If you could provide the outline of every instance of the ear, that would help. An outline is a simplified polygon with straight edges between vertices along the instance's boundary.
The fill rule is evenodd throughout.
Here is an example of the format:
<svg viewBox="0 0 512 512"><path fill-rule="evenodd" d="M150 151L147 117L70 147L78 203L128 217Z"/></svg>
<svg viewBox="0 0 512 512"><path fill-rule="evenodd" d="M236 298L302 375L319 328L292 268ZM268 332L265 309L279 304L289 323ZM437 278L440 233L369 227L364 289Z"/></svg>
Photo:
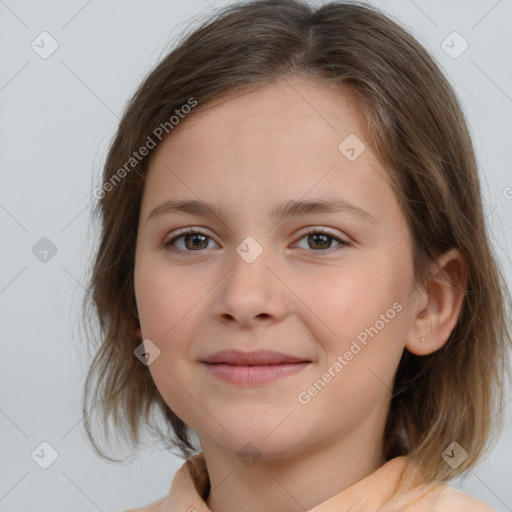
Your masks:
<svg viewBox="0 0 512 512"><path fill-rule="evenodd" d="M140 323L136 329L136 334L137 338L141 340L142 342L142 338L143 339L140 325Z"/></svg>
<svg viewBox="0 0 512 512"><path fill-rule="evenodd" d="M418 290L419 298L405 346L411 352L417 355L424 355L432 353L442 348L449 338L458 320L466 290L467 276L467 264L465 258L458 250L453 248L443 254L432 264L431 277L428 283Z"/></svg>

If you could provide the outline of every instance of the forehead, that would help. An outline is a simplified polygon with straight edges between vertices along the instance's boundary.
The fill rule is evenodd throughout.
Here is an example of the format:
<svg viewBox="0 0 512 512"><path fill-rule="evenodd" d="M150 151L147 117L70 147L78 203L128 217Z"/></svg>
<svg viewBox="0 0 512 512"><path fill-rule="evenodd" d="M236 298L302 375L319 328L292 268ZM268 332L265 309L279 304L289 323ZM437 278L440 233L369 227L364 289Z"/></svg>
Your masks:
<svg viewBox="0 0 512 512"><path fill-rule="evenodd" d="M226 94L203 105L199 104L188 117L183 120L167 139L167 143L177 146L191 137L199 137L207 134L209 138L214 138L216 134L224 136L231 134L236 141L249 131L254 130L259 139L270 132L283 134L282 140L287 133L298 135L296 132L307 133L310 138L327 131L335 132L337 137L345 133L357 133L361 139L365 138L363 131L366 124L355 95L348 87L299 77L286 77L248 91L239 91ZM275 138L270 134L269 139Z"/></svg>
<svg viewBox="0 0 512 512"><path fill-rule="evenodd" d="M387 174L368 145L364 130L366 125L358 104L350 90L297 78L286 78L249 91L226 96L202 106L198 105L171 133L157 148L151 159L144 195L151 197L142 203L152 202L170 197L197 197L217 202L230 202L252 208L266 200L273 202L310 196L343 195L348 201L372 203L377 210L381 199L386 195L382 185L387 186ZM346 149L356 149L356 158L347 158Z"/></svg>

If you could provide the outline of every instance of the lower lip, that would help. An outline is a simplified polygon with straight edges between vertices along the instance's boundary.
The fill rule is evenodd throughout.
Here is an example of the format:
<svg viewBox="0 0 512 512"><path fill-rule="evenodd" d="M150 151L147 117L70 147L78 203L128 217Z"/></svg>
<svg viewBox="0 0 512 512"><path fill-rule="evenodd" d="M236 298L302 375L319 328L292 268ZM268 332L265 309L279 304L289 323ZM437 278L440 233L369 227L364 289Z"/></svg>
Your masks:
<svg viewBox="0 0 512 512"><path fill-rule="evenodd" d="M286 363L274 365L255 365L251 366L233 365L220 363L216 364L211 364L205 363L205 365L214 375L223 380L231 383L255 385L269 382L284 377L298 373L311 363L302 361L301 363Z"/></svg>

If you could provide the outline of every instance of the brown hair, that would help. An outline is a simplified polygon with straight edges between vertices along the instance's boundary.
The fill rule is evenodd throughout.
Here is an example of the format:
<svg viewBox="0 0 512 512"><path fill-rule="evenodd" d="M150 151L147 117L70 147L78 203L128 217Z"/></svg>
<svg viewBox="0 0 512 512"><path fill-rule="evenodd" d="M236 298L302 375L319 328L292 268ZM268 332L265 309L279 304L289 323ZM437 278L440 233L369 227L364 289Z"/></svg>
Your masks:
<svg viewBox="0 0 512 512"><path fill-rule="evenodd" d="M413 237L413 260L417 284L426 283L428 264L449 248L458 248L468 263L468 283L459 319L445 346L430 355L418 356L404 350L396 375L384 438L385 459L407 454L418 459L426 477L447 480L468 471L486 452L493 425L502 429L504 375L509 371L506 360L511 341L507 309L511 299L486 232L475 156L465 118L454 92L430 55L405 29L375 8L355 2L332 2L315 8L301 0L258 0L223 8L188 35L148 75L129 102L109 151L104 168L102 191L95 212L101 223L101 234L84 306L85 316L93 309L99 320L101 339L85 381L83 403L86 432L98 455L113 461L97 445L90 416L98 411L104 434L109 432L108 421L112 416L116 432L137 446L143 425L168 449L179 447L179 456L187 457L197 450L189 439L189 427L171 411L160 395L147 368L133 354L140 342L135 333L138 321L134 290L134 259L140 204L150 155L139 159L128 171L125 165L160 125L168 124L170 116L193 98L201 108L219 98L247 91L290 75L349 89L355 94L366 123L366 140L389 171L401 207ZM455 440L470 454L466 461L453 470L441 457L442 451Z"/></svg>

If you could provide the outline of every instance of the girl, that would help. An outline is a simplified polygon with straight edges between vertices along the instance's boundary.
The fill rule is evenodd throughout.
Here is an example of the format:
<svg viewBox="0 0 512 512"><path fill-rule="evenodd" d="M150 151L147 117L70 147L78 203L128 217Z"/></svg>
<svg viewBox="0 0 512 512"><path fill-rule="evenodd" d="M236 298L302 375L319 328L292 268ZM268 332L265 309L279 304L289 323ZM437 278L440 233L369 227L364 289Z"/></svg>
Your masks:
<svg viewBox="0 0 512 512"><path fill-rule="evenodd" d="M95 192L103 230L89 287L89 301L99 317L103 338L86 380L84 406L87 432L98 454L110 459L97 444L89 413L96 402L106 431L109 418L136 446L143 425L186 460L175 476L167 495L138 511L405 511L492 510L481 502L449 486L446 481L473 468L489 448L493 425L500 426L510 329L506 312L508 292L492 251L485 226L475 156L465 120L453 90L424 48L405 30L374 8L356 2L334 2L315 8L300 0L259 0L229 6L188 35L146 78L128 105L106 160L102 185ZM196 432L200 448L190 439Z"/></svg>

